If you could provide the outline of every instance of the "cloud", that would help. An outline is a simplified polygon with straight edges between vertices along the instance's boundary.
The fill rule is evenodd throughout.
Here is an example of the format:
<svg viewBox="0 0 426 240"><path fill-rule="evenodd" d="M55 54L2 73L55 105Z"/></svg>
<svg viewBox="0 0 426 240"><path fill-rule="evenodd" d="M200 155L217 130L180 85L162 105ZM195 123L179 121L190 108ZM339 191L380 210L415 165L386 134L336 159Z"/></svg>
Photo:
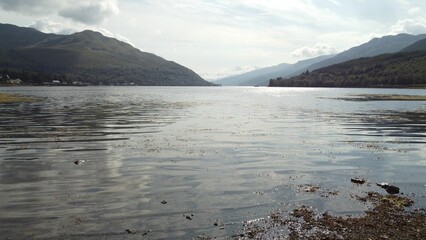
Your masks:
<svg viewBox="0 0 426 240"><path fill-rule="evenodd" d="M421 8L419 7L416 7L412 8L408 10L408 14L411 16L418 15L420 12L421 14Z"/></svg>
<svg viewBox="0 0 426 240"><path fill-rule="evenodd" d="M0 0L0 6L4 11L16 12L23 15L36 16L42 16L46 17L51 16L59 16L76 22L94 25L102 23L108 18L119 13L119 9L117 0L64 0L60 1L56 0Z"/></svg>
<svg viewBox="0 0 426 240"><path fill-rule="evenodd" d="M35 1L21 0L0 0L0 7L5 10L8 11L17 12L28 15L43 15L51 13L53 9L60 8L62 4L61 1L51 0L39 0Z"/></svg>
<svg viewBox="0 0 426 240"><path fill-rule="evenodd" d="M420 19L416 20L412 19L403 19L405 20L400 20L394 25L391 28L390 34L394 35L396 34L403 33L414 34L414 35L426 33L426 20L424 19Z"/></svg>
<svg viewBox="0 0 426 240"><path fill-rule="evenodd" d="M92 1L88 3L84 3L80 5L75 6L71 6L67 8L61 10L57 13L62 17L71 19L77 22L88 24L97 24L102 23L109 17L115 15L119 13L119 9L117 3L117 1L113 0L104 0L102 1Z"/></svg>
<svg viewBox="0 0 426 240"><path fill-rule="evenodd" d="M237 66L232 69L227 68L223 68L218 71L214 73L209 73L203 72L199 73L204 79L211 80L215 80L230 76L237 75L249 72L254 70L259 69L259 66L246 65L244 66Z"/></svg>
<svg viewBox="0 0 426 240"><path fill-rule="evenodd" d="M327 55L336 53L336 50L332 47L326 44L316 44L315 46L311 47L304 47L297 49L291 53L293 57L300 58L310 58L323 55Z"/></svg>
<svg viewBox="0 0 426 240"><path fill-rule="evenodd" d="M112 32L104 28L91 28L91 30L99 32L105 36L117 39L118 40L129 44L134 47L136 46L127 38L121 35L116 33L112 33Z"/></svg>
<svg viewBox="0 0 426 240"><path fill-rule="evenodd" d="M73 26L68 25L68 24L51 21L47 19L39 19L29 26L38 30L45 33L66 34L71 34L80 31L80 29Z"/></svg>

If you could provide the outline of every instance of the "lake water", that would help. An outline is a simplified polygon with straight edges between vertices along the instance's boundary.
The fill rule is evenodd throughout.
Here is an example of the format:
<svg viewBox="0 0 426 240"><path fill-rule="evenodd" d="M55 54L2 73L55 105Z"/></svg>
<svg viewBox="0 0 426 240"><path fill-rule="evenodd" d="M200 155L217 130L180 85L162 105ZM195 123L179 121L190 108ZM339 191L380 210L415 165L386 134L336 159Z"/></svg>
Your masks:
<svg viewBox="0 0 426 240"><path fill-rule="evenodd" d="M403 94L426 95L426 90L352 89L181 87L24 87L19 88L0 88L1 92L38 96L42 100L32 103L0 104L0 239L27 239L35 238L68 239L192 239L200 235L222 238L240 233L243 221L265 217L275 209L286 211L303 204L341 215L361 213L367 207L355 199L355 195L362 195L369 191L385 192L375 182L388 182L399 187L403 193L416 201L415 207L426 207L426 103L418 101L381 101L359 102L334 99L355 94ZM369 182L363 185L356 185L350 182L351 177L362 177ZM306 186L320 187L316 193L305 192Z"/></svg>

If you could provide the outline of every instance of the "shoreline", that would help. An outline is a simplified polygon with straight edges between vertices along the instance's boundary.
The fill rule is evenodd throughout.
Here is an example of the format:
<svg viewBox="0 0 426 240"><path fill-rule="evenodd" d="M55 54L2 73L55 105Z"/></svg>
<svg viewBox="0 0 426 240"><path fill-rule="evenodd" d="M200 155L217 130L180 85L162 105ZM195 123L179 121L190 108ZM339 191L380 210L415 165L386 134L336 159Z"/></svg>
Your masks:
<svg viewBox="0 0 426 240"><path fill-rule="evenodd" d="M271 213L265 218L245 222L242 233L231 238L236 239L420 239L426 239L426 209L406 209L413 206L414 201L406 196L387 195L369 191L365 196L355 196L356 200L370 205L364 213L358 216L349 215L345 216L337 216L333 215L328 212L319 212L312 207L303 205L287 212L280 211Z"/></svg>

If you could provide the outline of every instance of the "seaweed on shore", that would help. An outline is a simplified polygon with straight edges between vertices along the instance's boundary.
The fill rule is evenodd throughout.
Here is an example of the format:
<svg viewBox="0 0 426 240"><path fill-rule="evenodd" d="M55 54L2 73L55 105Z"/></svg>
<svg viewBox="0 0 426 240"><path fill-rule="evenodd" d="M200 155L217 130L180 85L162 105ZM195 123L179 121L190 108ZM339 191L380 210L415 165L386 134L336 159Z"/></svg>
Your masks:
<svg viewBox="0 0 426 240"><path fill-rule="evenodd" d="M293 210L290 214L281 212L273 213L267 218L258 221L248 222L245 226L243 233L235 237L235 239L426 239L426 214L425 209L406 211L406 207L412 206L413 202L410 198L393 195L384 195L374 192L370 192L365 196L356 198L360 201L372 203L372 208L368 210L361 216L333 216L326 212L321 214L317 213L311 208L303 206Z"/></svg>
<svg viewBox="0 0 426 240"><path fill-rule="evenodd" d="M3 103L12 103L27 102L31 102L37 100L37 98L24 96L12 94L2 93L0 93L0 104Z"/></svg>

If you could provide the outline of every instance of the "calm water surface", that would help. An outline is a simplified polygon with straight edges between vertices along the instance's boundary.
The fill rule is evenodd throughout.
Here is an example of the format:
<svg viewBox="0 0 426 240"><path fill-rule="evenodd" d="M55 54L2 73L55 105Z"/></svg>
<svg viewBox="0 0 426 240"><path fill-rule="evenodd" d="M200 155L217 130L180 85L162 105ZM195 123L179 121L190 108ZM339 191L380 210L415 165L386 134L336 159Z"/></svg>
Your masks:
<svg viewBox="0 0 426 240"><path fill-rule="evenodd" d="M274 209L289 210L303 203L336 214L358 214L367 207L354 199L355 194L361 195L368 191L384 192L374 182L389 182L400 187L402 192L417 201L416 207L426 207L426 102L408 101L355 102L332 99L354 94L381 93L426 95L426 90L262 88L244 88L92 87L73 88L69 87L0 88L0 91L42 97L37 103L0 104L0 239L26 239L37 238L50 239L190 239L201 235L221 238L239 233L242 221L264 217ZM370 184L356 186L349 181L352 176L366 178ZM303 190L306 184L321 187L317 193L308 193ZM136 234L128 234L125 229L129 229Z"/></svg>

